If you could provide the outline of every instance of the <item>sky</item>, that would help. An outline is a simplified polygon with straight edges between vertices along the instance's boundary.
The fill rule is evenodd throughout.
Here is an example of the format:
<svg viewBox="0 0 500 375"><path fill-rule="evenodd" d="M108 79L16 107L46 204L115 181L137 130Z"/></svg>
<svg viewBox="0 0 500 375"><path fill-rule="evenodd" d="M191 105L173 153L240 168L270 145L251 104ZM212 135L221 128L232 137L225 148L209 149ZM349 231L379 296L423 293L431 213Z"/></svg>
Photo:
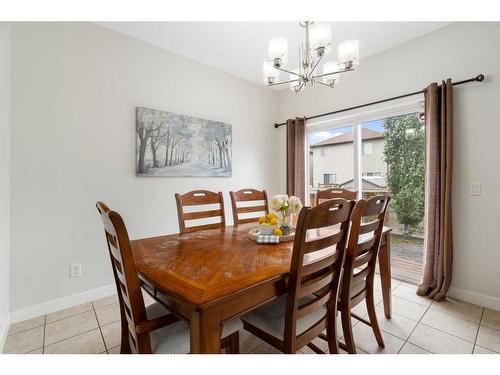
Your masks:
<svg viewBox="0 0 500 375"><path fill-rule="evenodd" d="M337 128L329 130L322 131L310 134L309 140L310 144L314 144L335 136L350 132L352 131L352 126L346 126L348 127ZM383 123L383 119L379 120L375 120L364 123L361 125L365 128L380 132L384 131Z"/></svg>

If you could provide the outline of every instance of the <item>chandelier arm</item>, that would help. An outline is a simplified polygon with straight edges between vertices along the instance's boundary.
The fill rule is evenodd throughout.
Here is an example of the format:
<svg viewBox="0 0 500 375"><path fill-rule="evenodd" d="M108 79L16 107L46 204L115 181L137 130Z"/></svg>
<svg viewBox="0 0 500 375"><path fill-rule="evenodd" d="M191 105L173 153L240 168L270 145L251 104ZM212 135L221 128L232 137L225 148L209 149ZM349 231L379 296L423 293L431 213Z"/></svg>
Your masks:
<svg viewBox="0 0 500 375"><path fill-rule="evenodd" d="M334 88L334 87L333 85L329 85L322 82L318 80L319 81L314 82L319 84L330 88Z"/></svg>
<svg viewBox="0 0 500 375"><path fill-rule="evenodd" d="M308 78L311 78L313 74L313 73L318 65L319 63L322 59L324 55L323 53L316 62L312 68L308 76Z"/></svg>
<svg viewBox="0 0 500 375"><path fill-rule="evenodd" d="M331 75L336 74L347 72L354 71L354 68L348 68L341 70L324 74L318 75L317 74L316 78L319 78Z"/></svg>
<svg viewBox="0 0 500 375"><path fill-rule="evenodd" d="M300 79L296 79L294 80L290 80L278 82L277 83L267 84L268 87L273 86L279 85L281 84L285 84L289 83L296 82L300 81Z"/></svg>
<svg viewBox="0 0 500 375"><path fill-rule="evenodd" d="M274 68L284 72L297 76L303 78L307 78L302 75L298 73L293 72L282 68L280 67L276 67Z"/></svg>
<svg viewBox="0 0 500 375"><path fill-rule="evenodd" d="M303 80L302 83L300 85L295 91L296 95L303 87L305 82Z"/></svg>

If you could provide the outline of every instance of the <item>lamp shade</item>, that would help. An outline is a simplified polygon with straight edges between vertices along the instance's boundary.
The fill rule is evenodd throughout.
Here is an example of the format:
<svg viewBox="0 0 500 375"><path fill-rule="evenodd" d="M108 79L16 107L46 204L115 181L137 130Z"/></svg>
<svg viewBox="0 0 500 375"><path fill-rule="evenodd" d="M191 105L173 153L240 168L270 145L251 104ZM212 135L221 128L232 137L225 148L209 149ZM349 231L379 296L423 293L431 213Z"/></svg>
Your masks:
<svg viewBox="0 0 500 375"><path fill-rule="evenodd" d="M269 41L268 48L268 53L269 59L281 59L281 63L283 66L286 62L287 58L288 46L287 39L283 37L274 37Z"/></svg>
<svg viewBox="0 0 500 375"><path fill-rule="evenodd" d="M325 84L332 85L337 83L340 79L340 73L332 74L329 73L331 73L338 72L340 69L337 61L330 61L332 62L328 62L323 65L323 74L328 74L330 75L324 76L323 77L323 81Z"/></svg>
<svg viewBox="0 0 500 375"><path fill-rule="evenodd" d="M295 69L294 71L293 69L293 73L297 73L295 74L290 73L290 80L295 80L300 78L298 74L299 74L299 69ZM295 81L297 82L290 82L290 89L291 91L295 91L295 88L299 86L300 85L300 81Z"/></svg>
<svg viewBox="0 0 500 375"><path fill-rule="evenodd" d="M332 34L330 25L327 23L313 23L310 27L309 32L310 48L316 50L319 48L324 48L328 51L330 51L330 48L327 48L331 45L332 39Z"/></svg>
<svg viewBox="0 0 500 375"><path fill-rule="evenodd" d="M353 62L355 65L359 64L359 40L346 40L339 44L338 51L338 57L340 62L343 63Z"/></svg>
<svg viewBox="0 0 500 375"><path fill-rule="evenodd" d="M278 78L280 73L280 71L274 68L272 62L264 61L263 66L263 75L264 79L271 78Z"/></svg>

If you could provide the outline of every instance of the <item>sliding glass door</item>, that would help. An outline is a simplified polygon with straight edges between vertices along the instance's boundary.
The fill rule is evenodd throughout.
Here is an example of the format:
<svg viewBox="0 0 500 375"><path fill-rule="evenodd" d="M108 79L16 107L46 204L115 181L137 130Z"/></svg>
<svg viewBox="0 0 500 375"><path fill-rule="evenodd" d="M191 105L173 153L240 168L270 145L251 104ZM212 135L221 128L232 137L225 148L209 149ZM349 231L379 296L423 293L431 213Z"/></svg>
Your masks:
<svg viewBox="0 0 500 375"><path fill-rule="evenodd" d="M313 198L318 190L335 187L358 191L358 198L367 198L379 194L390 194L392 198L385 224L392 228L391 243L392 268L394 276L405 280L418 282L421 276L423 259L424 174L424 126L423 115L420 111L389 116L347 125L341 124L315 131L313 126L308 129L308 183L310 203L314 202Z"/></svg>

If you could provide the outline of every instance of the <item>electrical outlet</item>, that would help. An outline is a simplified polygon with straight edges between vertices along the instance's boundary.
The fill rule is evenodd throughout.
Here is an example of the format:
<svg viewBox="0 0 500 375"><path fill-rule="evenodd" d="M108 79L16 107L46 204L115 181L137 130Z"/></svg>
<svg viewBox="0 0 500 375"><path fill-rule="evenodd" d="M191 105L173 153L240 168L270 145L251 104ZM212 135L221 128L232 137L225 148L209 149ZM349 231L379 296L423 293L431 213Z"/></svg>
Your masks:
<svg viewBox="0 0 500 375"><path fill-rule="evenodd" d="M81 275L81 265L80 263L70 264L70 278L79 278Z"/></svg>

